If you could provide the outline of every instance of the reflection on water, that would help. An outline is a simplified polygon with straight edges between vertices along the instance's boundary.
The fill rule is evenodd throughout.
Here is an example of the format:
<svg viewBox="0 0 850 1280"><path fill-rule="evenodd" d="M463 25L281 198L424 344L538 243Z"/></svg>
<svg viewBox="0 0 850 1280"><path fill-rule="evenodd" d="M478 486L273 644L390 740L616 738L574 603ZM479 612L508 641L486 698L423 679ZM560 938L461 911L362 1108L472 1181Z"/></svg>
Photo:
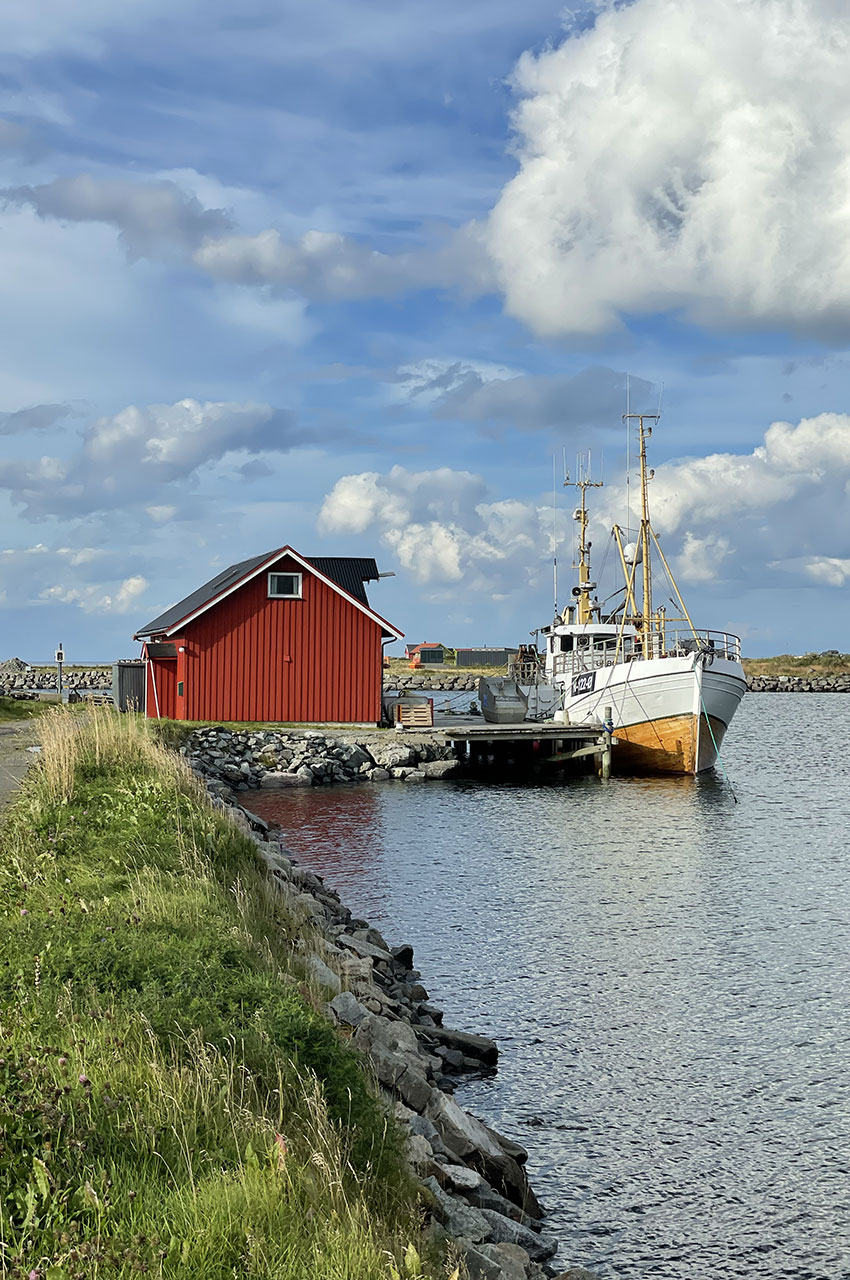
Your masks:
<svg viewBox="0 0 850 1280"><path fill-rule="evenodd" d="M583 777L562 785L441 783L291 792L262 800L265 814L274 805L294 850L339 889L350 908L382 927L392 941L411 941L431 996L446 1010L446 1022L497 1037L503 1050L498 1075L462 1086L461 1101L531 1148L532 1179L551 1209L563 1256L617 1278L850 1277L850 1042L847 1007L849 937L847 828L850 818L847 770L836 747L850 734L850 697L839 695L754 695L744 701L723 751L739 804L720 777L597 780Z"/></svg>

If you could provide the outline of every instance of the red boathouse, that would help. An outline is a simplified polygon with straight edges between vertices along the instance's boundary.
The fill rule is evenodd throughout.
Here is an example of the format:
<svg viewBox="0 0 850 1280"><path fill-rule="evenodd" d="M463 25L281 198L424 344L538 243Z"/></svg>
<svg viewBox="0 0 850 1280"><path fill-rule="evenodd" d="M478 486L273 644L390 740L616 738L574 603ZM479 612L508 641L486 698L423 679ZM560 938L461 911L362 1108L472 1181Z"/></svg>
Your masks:
<svg viewBox="0 0 850 1280"><path fill-rule="evenodd" d="M370 608L363 583L380 578L374 558L305 557L287 546L228 568L142 628L133 637L142 641L146 668L146 716L179 720L318 723L379 723L381 717L382 643L403 638L403 634Z"/></svg>

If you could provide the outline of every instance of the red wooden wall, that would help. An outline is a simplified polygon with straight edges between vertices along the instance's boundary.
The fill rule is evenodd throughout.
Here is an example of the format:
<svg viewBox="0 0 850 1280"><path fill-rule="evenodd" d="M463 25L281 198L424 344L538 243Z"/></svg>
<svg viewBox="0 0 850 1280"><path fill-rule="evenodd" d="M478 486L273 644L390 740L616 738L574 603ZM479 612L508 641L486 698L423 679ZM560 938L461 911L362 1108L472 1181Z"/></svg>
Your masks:
<svg viewBox="0 0 850 1280"><path fill-rule="evenodd" d="M274 567L276 572L302 572L302 598L298 600L268 599L266 570L183 628L180 678L184 681L184 697L175 700L177 717L192 720L314 722L376 722L380 721L382 628L341 595L285 556Z"/></svg>
<svg viewBox="0 0 850 1280"><path fill-rule="evenodd" d="M157 700L160 718L177 718L177 659L148 658L147 670L146 714L148 718L157 718ZM154 679L156 683L156 698L153 683Z"/></svg>

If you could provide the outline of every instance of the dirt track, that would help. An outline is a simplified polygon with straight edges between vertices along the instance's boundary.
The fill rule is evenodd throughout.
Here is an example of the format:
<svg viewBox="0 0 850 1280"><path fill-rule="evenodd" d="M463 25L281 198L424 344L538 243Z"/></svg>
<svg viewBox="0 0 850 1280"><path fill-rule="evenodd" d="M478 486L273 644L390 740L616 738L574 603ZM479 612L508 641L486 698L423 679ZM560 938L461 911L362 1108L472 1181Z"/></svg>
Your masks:
<svg viewBox="0 0 850 1280"><path fill-rule="evenodd" d="M34 728L30 722L19 725L0 725L0 807L9 798L33 761L34 755L25 749L35 742Z"/></svg>

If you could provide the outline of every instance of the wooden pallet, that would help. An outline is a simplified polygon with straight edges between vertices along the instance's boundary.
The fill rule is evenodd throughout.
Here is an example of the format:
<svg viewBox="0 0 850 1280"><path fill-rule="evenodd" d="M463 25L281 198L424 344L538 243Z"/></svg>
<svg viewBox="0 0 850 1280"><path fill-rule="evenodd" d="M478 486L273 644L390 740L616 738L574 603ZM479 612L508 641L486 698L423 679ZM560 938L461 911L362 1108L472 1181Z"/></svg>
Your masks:
<svg viewBox="0 0 850 1280"><path fill-rule="evenodd" d="M397 722L404 727L417 728L423 728L432 727L434 722L433 700L429 700L408 704L398 703L395 708Z"/></svg>

